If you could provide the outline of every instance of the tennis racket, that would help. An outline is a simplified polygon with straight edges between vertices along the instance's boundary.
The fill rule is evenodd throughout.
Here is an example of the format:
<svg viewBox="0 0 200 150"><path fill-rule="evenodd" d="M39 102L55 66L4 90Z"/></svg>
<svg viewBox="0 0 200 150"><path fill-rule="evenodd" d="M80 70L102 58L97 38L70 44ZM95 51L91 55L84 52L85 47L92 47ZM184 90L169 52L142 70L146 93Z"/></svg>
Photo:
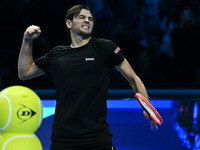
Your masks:
<svg viewBox="0 0 200 150"><path fill-rule="evenodd" d="M154 131L158 130L157 124L161 125L163 123L163 119L162 118L158 112L153 106L144 96L139 93L135 93L137 94L135 96L137 100L142 107L149 116L151 118L149 119L154 121L151 121L150 120L151 129Z"/></svg>

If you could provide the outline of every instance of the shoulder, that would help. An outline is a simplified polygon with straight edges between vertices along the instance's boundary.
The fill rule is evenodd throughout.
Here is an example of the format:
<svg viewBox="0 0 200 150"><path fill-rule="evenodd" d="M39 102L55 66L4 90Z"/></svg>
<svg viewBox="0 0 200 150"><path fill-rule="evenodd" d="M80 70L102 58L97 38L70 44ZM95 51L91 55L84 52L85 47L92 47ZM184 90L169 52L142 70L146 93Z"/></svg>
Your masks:
<svg viewBox="0 0 200 150"><path fill-rule="evenodd" d="M58 45L60 46L56 46L51 49L48 53L53 53L65 51L65 50L70 49L70 46L62 45Z"/></svg>
<svg viewBox="0 0 200 150"><path fill-rule="evenodd" d="M116 47L117 45L112 41L108 39L100 38L92 38L92 43L94 43L99 46L103 48L107 48L105 49L112 47Z"/></svg>
<svg viewBox="0 0 200 150"><path fill-rule="evenodd" d="M45 54L45 57L50 58L54 58L59 55L65 53L69 48L70 50L70 46L61 45L53 47L50 51Z"/></svg>
<svg viewBox="0 0 200 150"><path fill-rule="evenodd" d="M70 46L69 45L65 46L67 45L58 45L60 46L56 46L52 49L49 51L60 51L65 50L70 48Z"/></svg>
<svg viewBox="0 0 200 150"><path fill-rule="evenodd" d="M113 43L111 40L103 38L92 38L93 43L94 42L101 43Z"/></svg>

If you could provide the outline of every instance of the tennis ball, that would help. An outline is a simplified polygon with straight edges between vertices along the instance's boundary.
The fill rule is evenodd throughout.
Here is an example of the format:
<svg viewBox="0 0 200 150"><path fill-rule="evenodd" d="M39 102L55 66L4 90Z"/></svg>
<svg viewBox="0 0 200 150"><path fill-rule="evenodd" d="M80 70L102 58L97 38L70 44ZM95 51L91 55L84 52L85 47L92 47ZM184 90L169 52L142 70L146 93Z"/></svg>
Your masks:
<svg viewBox="0 0 200 150"><path fill-rule="evenodd" d="M0 134L0 149L3 150L42 150L42 145L40 141L37 136L33 133L29 134L25 134L9 133L4 133Z"/></svg>
<svg viewBox="0 0 200 150"><path fill-rule="evenodd" d="M29 88L22 86L15 85L17 86L11 86L4 89L0 92L0 130L4 133L34 133L40 126L42 122L42 113L43 115L41 101L39 97L34 91Z"/></svg>
<svg viewBox="0 0 200 150"><path fill-rule="evenodd" d="M0 95L0 130L5 128L7 127L9 122L9 118L11 118L11 112L10 114L11 109L10 106L12 105L8 102L11 102L7 99L9 99L8 97L4 95Z"/></svg>

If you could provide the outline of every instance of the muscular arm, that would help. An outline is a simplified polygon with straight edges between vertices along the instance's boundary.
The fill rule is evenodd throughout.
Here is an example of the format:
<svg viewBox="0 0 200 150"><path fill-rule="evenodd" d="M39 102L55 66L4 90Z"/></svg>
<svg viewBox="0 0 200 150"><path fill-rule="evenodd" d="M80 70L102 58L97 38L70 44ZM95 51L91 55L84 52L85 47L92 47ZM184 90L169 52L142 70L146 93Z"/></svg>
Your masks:
<svg viewBox="0 0 200 150"><path fill-rule="evenodd" d="M39 36L40 35L40 31L39 27L35 26L31 26L29 27L28 27L24 34L24 37L22 43L18 60L18 77L22 80L27 80L41 75L44 74L44 71L38 68L35 64L33 60L32 53L32 48L33 40Z"/></svg>
<svg viewBox="0 0 200 150"><path fill-rule="evenodd" d="M135 93L139 92L140 93L146 98L149 100L149 98L145 87L143 83L140 79L136 74L126 59L124 59L124 61L122 63L117 66L116 67L128 81L130 84Z"/></svg>
<svg viewBox="0 0 200 150"><path fill-rule="evenodd" d="M149 100L149 98L145 87L143 83L140 79L136 74L126 59L124 59L122 63L117 66L116 67L128 81L130 84L135 93L137 93L137 92L141 94L146 98ZM149 119L149 116L144 110L143 113L146 119ZM154 123L153 121L152 123Z"/></svg>

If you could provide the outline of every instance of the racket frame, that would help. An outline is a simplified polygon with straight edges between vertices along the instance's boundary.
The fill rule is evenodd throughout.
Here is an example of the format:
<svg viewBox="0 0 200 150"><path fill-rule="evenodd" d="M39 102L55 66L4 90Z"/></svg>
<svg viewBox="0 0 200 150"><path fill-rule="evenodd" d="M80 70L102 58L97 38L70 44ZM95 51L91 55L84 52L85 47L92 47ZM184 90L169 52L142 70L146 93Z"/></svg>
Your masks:
<svg viewBox="0 0 200 150"><path fill-rule="evenodd" d="M148 114L153 121L160 125L161 124L163 123L163 119L162 118L158 112L153 106L144 96L139 93L136 93L135 96L137 100L142 107ZM155 114L157 118L157 120L154 116L153 118L153 115L149 113L149 112L143 105L140 101L140 97L143 101L144 102L148 105L148 106Z"/></svg>

